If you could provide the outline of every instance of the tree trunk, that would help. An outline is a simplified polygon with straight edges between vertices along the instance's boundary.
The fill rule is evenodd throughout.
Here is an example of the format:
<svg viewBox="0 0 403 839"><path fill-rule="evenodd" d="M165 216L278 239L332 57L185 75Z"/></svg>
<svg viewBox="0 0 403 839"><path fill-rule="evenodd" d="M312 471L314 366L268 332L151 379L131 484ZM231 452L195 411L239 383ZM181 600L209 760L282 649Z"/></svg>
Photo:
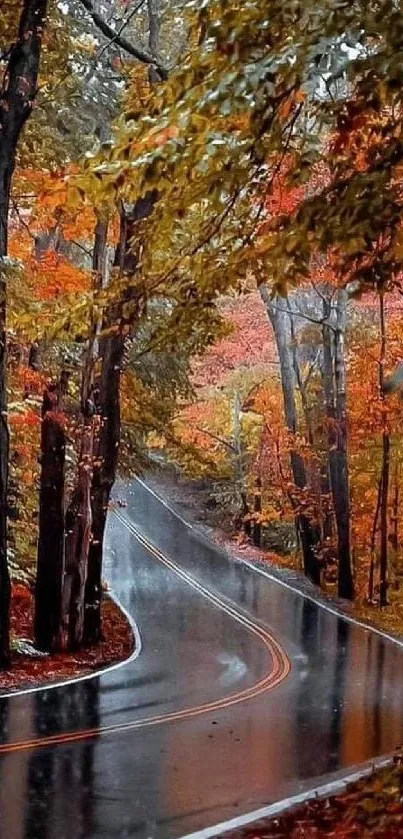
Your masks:
<svg viewBox="0 0 403 839"><path fill-rule="evenodd" d="M399 517L400 495L399 467L397 463L394 472L394 482L393 505L393 510L391 519L392 533L391 539L395 555L395 561L396 567L398 566L399 552Z"/></svg>
<svg viewBox="0 0 403 839"><path fill-rule="evenodd" d="M305 476L311 488L312 492L316 494L320 500L318 507L318 517L320 528L319 541L330 538L333 533L333 517L328 504L323 511L322 496L330 496L330 476L328 463L320 465L316 463L314 459L310 469L310 474ZM303 380L300 363L294 319L295 315L290 301L287 297L287 308L289 315L292 363L296 382L300 396L305 422L307 437L310 447L315 448L315 436L311 410L308 397L307 382Z"/></svg>
<svg viewBox="0 0 403 839"><path fill-rule="evenodd" d="M61 401L61 387L58 385L45 391L42 410L40 494L39 505L39 527L34 626L35 641L38 648L47 651L52 651L58 648L64 562L64 513L65 491L65 434L60 421Z"/></svg>
<svg viewBox="0 0 403 839"><path fill-rule="evenodd" d="M85 624L85 598L87 586L88 567L92 536L93 521L92 502L92 485L94 469L94 458L96 446L95 438L100 426L100 417L95 415L95 367L98 357L101 324L93 323L87 349L83 359L81 390L81 430L76 483L66 515L65 568L63 587L60 638L61 649L78 649L83 643ZM108 274L107 257L107 237L108 225L106 220L98 219L95 231L93 256L94 290L107 285Z"/></svg>
<svg viewBox="0 0 403 839"><path fill-rule="evenodd" d="M388 501L389 489L390 467L390 439L388 431L384 431L382 437L382 465L381 488L380 525L380 604L381 609L389 604L387 596L388 588Z"/></svg>
<svg viewBox="0 0 403 839"><path fill-rule="evenodd" d="M6 389L6 283L4 259L7 255L8 235L8 225L11 185L15 164L17 147L22 129L31 112L36 92L41 48L41 42L47 8L47 0L24 0L21 11L17 37L8 54L8 61L0 91L0 668L8 666L10 661L9 642L9 617L11 589L7 561L7 499L9 444L9 434L6 417L7 406Z"/></svg>
<svg viewBox="0 0 403 839"><path fill-rule="evenodd" d="M149 27L149 35L148 42L150 53L154 56L158 56L159 46L160 23L159 14L159 4L158 0L147 0L147 7ZM149 69L149 80L151 87L161 81L161 77L156 67L150 64Z"/></svg>
<svg viewBox="0 0 403 839"><path fill-rule="evenodd" d="M382 458L381 481L380 522L380 608L387 606L388 579L388 507L390 472L390 437L385 399L386 333L386 329L383 288L379 293L380 315L380 329L381 339L379 373L379 387L382 411Z"/></svg>
<svg viewBox="0 0 403 839"><path fill-rule="evenodd" d="M252 527L250 517L250 511L246 489L245 481L244 466L243 462L244 458L242 442L241 423L241 404L239 392L237 390L234 400L234 424L233 447L235 454L235 468L236 484L241 501L243 516L243 526L245 533L249 538L252 534Z"/></svg>
<svg viewBox="0 0 403 839"><path fill-rule="evenodd" d="M377 501L373 521L371 532L370 551L370 564L368 586L368 599L371 604L374 598L375 565L376 555L376 537L378 529L378 525L382 494L382 476L378 483Z"/></svg>
<svg viewBox="0 0 403 839"><path fill-rule="evenodd" d="M103 327L113 326L116 331L112 334L102 337L99 342L99 357L101 361L101 371L94 388L94 401L99 420L99 427L94 439L94 463L91 492L92 536L89 548L85 598L84 639L87 644L98 643L102 636L101 621L103 540L110 496L116 477L120 437L120 378L124 355L125 341L122 331L123 321L121 309L111 311ZM121 212L119 241L116 251L114 264L121 272L134 273L138 263L138 255L131 247L137 223L148 215L154 203L155 197L151 193L137 203L130 218L122 206ZM102 264L105 259L106 238L102 244L101 229L98 229L99 236L94 251L94 268L98 273L102 271Z"/></svg>
<svg viewBox="0 0 403 839"><path fill-rule="evenodd" d="M350 495L349 486L347 413L346 404L346 382L344 341L346 318L347 292L342 288L337 294L336 315L335 350L334 356L335 362L336 418L339 428L337 449L334 453L335 468L335 513L338 537L339 569L339 581L338 590L339 596L348 599L354 599L354 588L352 568L351 547Z"/></svg>
<svg viewBox="0 0 403 839"><path fill-rule="evenodd" d="M97 643L101 638L102 561L103 541L110 494L116 478L120 437L120 378L125 348L124 327L136 320L136 303L132 298L132 291L129 287L124 303L127 307L127 312L123 317L123 307L113 308L103 326L115 328L113 333L101 339L100 344L101 373L95 388L95 397L96 409L100 416L100 425L99 434L94 443L94 467L91 496L92 506L92 536L88 560L88 572L85 595L85 615L84 638L87 643ZM128 214L122 205L121 212L119 242L116 251L114 265L120 269L120 273L135 274L139 262L141 247L141 236L138 231L138 225L150 215L158 196L157 192L153 189L137 202Z"/></svg>
<svg viewBox="0 0 403 839"><path fill-rule="evenodd" d="M295 380L287 333L286 323L288 315L283 311L281 305L277 307L273 301L265 284L261 284L259 288L260 294L265 306L274 333L279 359L286 425L292 436L298 432L298 422L295 395ZM320 570L316 554L319 541L319 534L318 527L303 513L296 509L296 522L301 542L305 573L315 584L320 585ZM302 457L293 447L290 452L291 468L295 485L300 490L307 490L307 479L305 467Z"/></svg>
<svg viewBox="0 0 403 839"><path fill-rule="evenodd" d="M257 547L261 548L261 533L262 529L260 516L262 511L262 483L260 478L258 477L255 482L254 505L253 537L253 544Z"/></svg>
<svg viewBox="0 0 403 839"><path fill-rule="evenodd" d="M84 629L85 601L84 597L87 577L87 570L92 528L91 489L93 470L94 432L94 422L93 417L89 416L84 418L83 426L81 434L77 482L72 499L66 514L65 569L63 585L62 608L62 619L60 645L63 649L76 650L82 645Z"/></svg>
<svg viewBox="0 0 403 839"><path fill-rule="evenodd" d="M337 534L339 571L338 576L338 596L348 599L354 599L354 589L351 558L350 527L350 503L347 440L346 388L345 375L344 341L347 295L345 290L338 290L335 311L334 325L330 324L333 312L330 304L324 302L324 317L327 321L322 327L323 343L323 381L328 429L329 463L330 479ZM332 335L334 339L332 348Z"/></svg>
<svg viewBox="0 0 403 839"><path fill-rule="evenodd" d="M10 662L9 634L10 630L9 622L10 610L11 586L7 561L7 506L8 484L9 452L9 433L7 421L6 374L5 290L5 283L1 275L1 265L0 268L0 291L3 301L0 305L0 668L7 667ZM0 193L0 204L2 199Z"/></svg>
<svg viewBox="0 0 403 839"><path fill-rule="evenodd" d="M86 603L85 616L85 639L87 643L97 643L101 638L102 559L103 540L110 495L116 476L120 436L120 406L119 389L125 342L123 335L119 334L108 338L103 342L101 375L99 385L99 403L101 407L101 418L98 439L95 445L95 455L91 494L92 512L92 539L90 545L88 559L88 572L85 596Z"/></svg>

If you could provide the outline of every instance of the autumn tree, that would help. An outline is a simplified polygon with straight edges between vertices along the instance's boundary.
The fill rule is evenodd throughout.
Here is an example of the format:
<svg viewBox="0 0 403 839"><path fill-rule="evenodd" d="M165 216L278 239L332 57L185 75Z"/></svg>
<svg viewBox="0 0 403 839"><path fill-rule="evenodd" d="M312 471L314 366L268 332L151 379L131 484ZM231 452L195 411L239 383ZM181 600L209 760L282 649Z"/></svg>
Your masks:
<svg viewBox="0 0 403 839"><path fill-rule="evenodd" d="M23 128L32 110L37 84L43 33L47 9L47 0L24 0L21 9L15 9L12 2L5 15L19 14L18 29L5 51L6 63L0 99L0 287L2 300L0 310L0 410L1 414L0 431L0 667L9 663L9 622L10 586L7 563L7 505L9 438L6 415L7 409L6 384L6 259L8 251L8 217L10 202L12 178L15 167L18 142Z"/></svg>
<svg viewBox="0 0 403 839"><path fill-rule="evenodd" d="M18 32L15 27L16 10L12 2L0 16L3 49L0 60L4 66L0 136L1 212L1 249L3 277L10 267L6 261L10 209L35 242L35 258L25 252L25 270L29 267L32 278L49 280L51 263L58 269L55 288L65 292L69 261L72 255L68 233L60 221L64 213L58 209L50 229L31 231L32 207L22 183L33 178L34 167L50 167L56 184L76 155L88 149L94 132L104 141L109 132L95 130L100 122L104 127L115 113L122 82L131 78L133 67L125 63L121 55L153 67L159 79L167 76L163 61L157 56L159 17L157 5L150 3L144 14L140 6L128 11L124 25L114 28L106 19L108 10L100 4L95 11L91 3L83 4L81 17L78 3L72 2L63 10L52 6L49 15L49 36L44 27L48 4L25 2L22 7ZM37 640L43 648L52 649L58 644L55 615L67 598L60 600L61 581L65 573L64 516L65 490L64 459L65 435L61 381L64 375L63 369L46 389L43 402L42 433L41 498L39 524L39 554L37 600ZM5 637L1 665L8 663L8 618L10 590L6 556L6 509L8 454L8 434L5 422L5 357L3 357L3 424L1 504L2 534L0 589L2 599L0 641ZM110 360L103 368L99 382L100 399L104 399L102 382L109 388L119 364L109 351L114 339L106 338L103 345ZM113 457L113 478L108 478L110 488L116 470L117 440L112 440L109 435L100 456L102 462ZM106 62L115 68L115 77L105 97L105 81L97 77ZM83 602L86 583L86 559L77 563ZM106 428L114 421L117 392L108 402ZM11 177L18 161L17 179L22 189L11 198ZM81 100L75 132L71 132L72 105ZM68 321L58 298L59 328L62 334ZM33 110L34 99L36 104L31 128L22 135L22 130ZM86 527L83 552L88 555L90 540L90 527ZM38 85L39 62L43 44L42 85ZM5 299L4 295L2 346L5 354ZM43 189L43 168L36 172L39 190ZM88 452L82 451L78 463L93 460ZM73 248L86 252L86 243L78 242L78 234ZM83 639L83 619L79 618L78 643ZM104 523L107 504L102 498L102 518ZM80 313L88 312L88 300L84 300ZM77 518L81 518L82 509L75 517L73 533L77 530ZM42 335L46 335L49 324L43 321ZM87 470L81 470L81 480L88 480ZM186 34L186 24L180 21L181 34ZM98 582L96 603L100 602L100 582ZM149 39L149 47L134 42ZM84 615L82 602L75 612ZM91 332L91 321L81 331ZM81 403L88 406L90 400L87 395ZM123 335L119 339L123 354L124 340ZM107 314L108 326L113 329L113 323ZM18 324L23 331L24 314ZM75 546L84 540L73 538ZM87 407L83 415L89 421ZM91 110L90 129L87 121ZM39 348L35 339L36 357ZM57 554L58 560L49 565ZM105 404L100 411L105 415Z"/></svg>

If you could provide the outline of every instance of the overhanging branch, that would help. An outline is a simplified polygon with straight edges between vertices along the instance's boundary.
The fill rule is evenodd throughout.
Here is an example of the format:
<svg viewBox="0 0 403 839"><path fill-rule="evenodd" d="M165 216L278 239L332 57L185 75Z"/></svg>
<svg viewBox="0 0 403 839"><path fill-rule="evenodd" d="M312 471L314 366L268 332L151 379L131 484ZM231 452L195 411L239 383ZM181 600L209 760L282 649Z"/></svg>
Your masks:
<svg viewBox="0 0 403 839"><path fill-rule="evenodd" d="M97 28L112 42L141 62L155 67L162 80L168 79L168 71L159 61L157 57L140 47L134 45L110 26L95 10L91 0L79 0L89 14Z"/></svg>

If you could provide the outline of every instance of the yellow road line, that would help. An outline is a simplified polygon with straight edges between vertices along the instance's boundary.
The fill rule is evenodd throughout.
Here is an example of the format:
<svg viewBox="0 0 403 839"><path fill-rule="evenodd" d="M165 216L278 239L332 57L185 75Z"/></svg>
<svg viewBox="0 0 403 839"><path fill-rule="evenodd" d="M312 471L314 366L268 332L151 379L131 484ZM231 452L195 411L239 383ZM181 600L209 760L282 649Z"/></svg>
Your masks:
<svg viewBox="0 0 403 839"><path fill-rule="evenodd" d="M64 733L55 734L28 740L17 741L0 745L0 755L48 746L73 743L111 734L116 734L153 726L163 723L179 721L226 708L256 697L280 684L289 674L291 667L290 659L275 638L266 630L228 604L212 592L152 544L135 525L118 512L115 512L116 517L135 537L140 544L160 562L220 609L226 613L260 639L270 654L272 665L271 670L254 685L227 697L188 708L137 720Z"/></svg>

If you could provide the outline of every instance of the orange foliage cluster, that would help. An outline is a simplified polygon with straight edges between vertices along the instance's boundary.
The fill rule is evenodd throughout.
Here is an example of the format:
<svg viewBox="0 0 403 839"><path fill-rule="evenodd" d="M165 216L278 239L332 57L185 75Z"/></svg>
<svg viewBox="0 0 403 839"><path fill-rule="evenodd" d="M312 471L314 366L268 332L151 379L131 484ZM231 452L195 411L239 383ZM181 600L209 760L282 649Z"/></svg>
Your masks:
<svg viewBox="0 0 403 839"><path fill-rule="evenodd" d="M13 372L13 384L17 392L24 394L25 398L42 394L44 388L46 384L46 378L44 374L29 367L22 365L18 365Z"/></svg>
<svg viewBox="0 0 403 839"><path fill-rule="evenodd" d="M213 401L198 401L197 403L187 406L182 413L184 426L180 436L185 444L191 444L202 450L213 446L216 450L219 445L218 441L214 441L203 429L203 424L208 425L214 419L215 409Z"/></svg>
<svg viewBox="0 0 403 839"><path fill-rule="evenodd" d="M34 290L39 299L43 300L56 298L63 294L70 295L82 292L91 289L91 277L89 273L80 269L53 250L49 250L40 260L32 258L30 264L30 268Z"/></svg>
<svg viewBox="0 0 403 839"><path fill-rule="evenodd" d="M33 251L32 241L29 236L18 231L13 234L10 239L9 249L10 255L23 261L27 285L30 293L34 299L43 300L55 299L63 295L71 295L85 292L91 288L91 273L81 269L53 249L48 250L42 257L37 258Z"/></svg>
<svg viewBox="0 0 403 839"><path fill-rule="evenodd" d="M30 409L28 409L23 413L9 413L8 418L9 423L12 428L16 428L20 426L26 427L39 425L41 421L37 413Z"/></svg>

